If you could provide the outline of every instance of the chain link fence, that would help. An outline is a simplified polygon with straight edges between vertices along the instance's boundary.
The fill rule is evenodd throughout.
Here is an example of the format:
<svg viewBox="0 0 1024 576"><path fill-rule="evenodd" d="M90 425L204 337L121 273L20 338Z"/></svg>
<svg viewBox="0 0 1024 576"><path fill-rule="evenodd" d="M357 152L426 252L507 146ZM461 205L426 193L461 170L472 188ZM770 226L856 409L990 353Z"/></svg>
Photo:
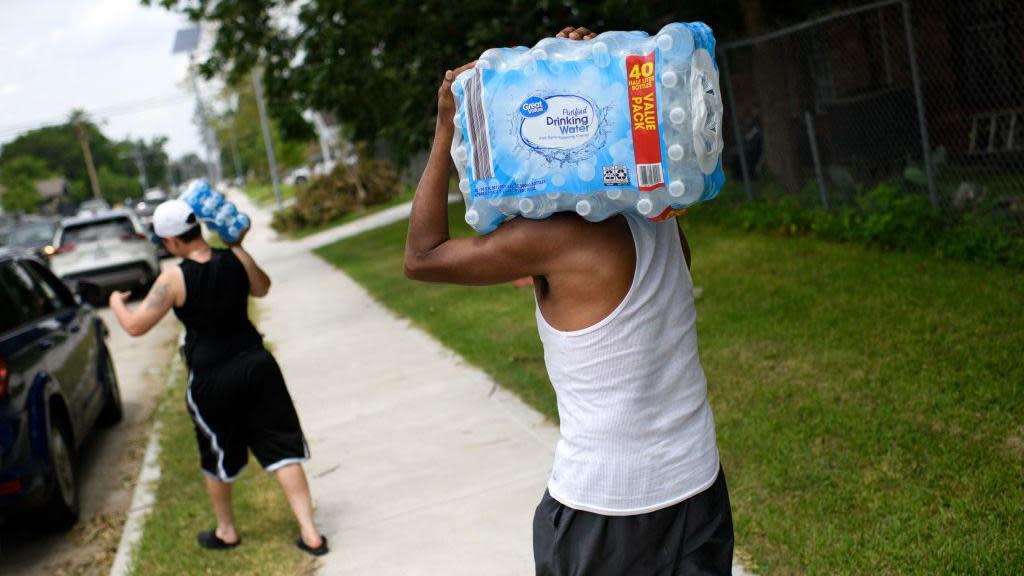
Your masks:
<svg viewBox="0 0 1024 576"><path fill-rule="evenodd" d="M1024 34L1024 2L1013 0L888 0L852 6L779 31L719 45L718 57L728 116L724 129L727 146L722 162L749 200L778 190L831 210L856 203L860 196L882 184L894 187L902 194L915 194L941 214L960 218L967 212L997 223L1013 236L1024 237Z"/></svg>

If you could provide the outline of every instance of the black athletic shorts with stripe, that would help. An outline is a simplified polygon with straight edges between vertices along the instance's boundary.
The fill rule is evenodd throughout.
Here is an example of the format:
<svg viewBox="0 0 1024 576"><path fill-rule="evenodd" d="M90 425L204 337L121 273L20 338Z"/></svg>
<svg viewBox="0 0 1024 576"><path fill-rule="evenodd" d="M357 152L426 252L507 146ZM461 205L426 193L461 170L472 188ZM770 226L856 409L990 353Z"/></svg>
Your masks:
<svg viewBox="0 0 1024 576"><path fill-rule="evenodd" d="M731 572L734 539L730 504L724 473L720 470L717 478L709 488L675 505L648 513L628 516L607 516L571 508L555 500L546 491L535 513L533 537L536 576L728 576Z"/></svg>
<svg viewBox="0 0 1024 576"><path fill-rule="evenodd" d="M261 346L236 355L214 366L190 374L186 397L188 410L194 422L202 469L209 477L224 482L232 482L247 465L250 450L265 470L272 472L289 464L309 460L309 451L294 407L278 364L270 353Z"/></svg>

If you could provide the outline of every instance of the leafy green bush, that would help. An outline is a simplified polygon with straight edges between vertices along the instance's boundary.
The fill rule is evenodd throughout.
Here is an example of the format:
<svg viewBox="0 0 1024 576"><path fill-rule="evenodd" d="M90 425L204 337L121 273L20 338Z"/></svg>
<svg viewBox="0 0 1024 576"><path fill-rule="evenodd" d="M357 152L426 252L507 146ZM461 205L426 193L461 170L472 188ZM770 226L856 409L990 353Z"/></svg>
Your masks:
<svg viewBox="0 0 1024 576"><path fill-rule="evenodd" d="M103 198L112 204L122 202L128 198L137 197L141 194L142 190L140 183L136 178L115 172L106 166L100 166L97 172L97 177Z"/></svg>
<svg viewBox="0 0 1024 576"><path fill-rule="evenodd" d="M0 204L6 210L18 212L33 212L42 200L35 186L35 182L48 176L49 172L44 162L34 157L26 156L19 156L5 162L0 168L0 188L4 188L0 197Z"/></svg>
<svg viewBox="0 0 1024 576"><path fill-rule="evenodd" d="M369 206L384 203L394 198L400 193L399 180L398 174L388 161L370 158L361 160L358 165L359 178L366 192L365 205Z"/></svg>
<svg viewBox="0 0 1024 576"><path fill-rule="evenodd" d="M279 232L292 233L302 228L322 226L358 209L386 202L397 196L400 192L398 175L389 162L377 159L363 159L353 168L340 163L329 174L317 177L304 186L297 186L295 190L295 203L288 208L275 213L271 226Z"/></svg>
<svg viewBox="0 0 1024 576"><path fill-rule="evenodd" d="M692 217L750 230L761 230L785 235L810 234L826 239L872 245L891 250L910 250L959 259L1003 264L1024 270L1024 238L1005 225L1005 216L999 212L980 208L940 214L931 208L925 190L908 189L897 181L880 183L855 197L851 204L826 211L816 203L816 190L805 185L801 195L789 195L770 183L762 188L757 199L747 203L734 184L728 183L719 200L693 208L689 213Z"/></svg>
<svg viewBox="0 0 1024 576"><path fill-rule="evenodd" d="M852 209L855 215L861 216L858 228L848 230L855 240L859 234L861 241L898 249L918 247L926 245L935 227L936 221L932 210L925 196L900 190L896 185L884 182L856 199L856 207ZM858 222L855 217L849 222Z"/></svg>

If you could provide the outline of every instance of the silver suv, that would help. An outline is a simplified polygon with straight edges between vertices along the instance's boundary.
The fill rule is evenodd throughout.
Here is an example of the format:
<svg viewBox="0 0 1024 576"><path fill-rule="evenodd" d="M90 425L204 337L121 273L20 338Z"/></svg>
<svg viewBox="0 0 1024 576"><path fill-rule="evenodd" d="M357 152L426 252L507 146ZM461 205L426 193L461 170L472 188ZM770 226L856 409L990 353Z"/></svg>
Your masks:
<svg viewBox="0 0 1024 576"><path fill-rule="evenodd" d="M156 248L149 240L139 219L133 212L121 209L67 218L62 221L54 237L54 248L50 261L52 271L74 289L79 280L87 280L101 288L100 298L104 299L111 290L129 289L142 294L161 271Z"/></svg>

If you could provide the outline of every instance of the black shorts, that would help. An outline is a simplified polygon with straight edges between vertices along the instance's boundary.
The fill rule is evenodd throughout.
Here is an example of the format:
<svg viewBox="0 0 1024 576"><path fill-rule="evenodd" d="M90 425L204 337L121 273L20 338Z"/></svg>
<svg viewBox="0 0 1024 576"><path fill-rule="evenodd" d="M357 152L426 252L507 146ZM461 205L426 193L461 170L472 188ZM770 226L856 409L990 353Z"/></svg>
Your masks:
<svg viewBox="0 0 1024 576"><path fill-rule="evenodd" d="M224 482L232 482L247 465L249 449L269 473L289 464L308 460L309 452L296 412L279 367L272 355L261 347L240 354L200 373L190 373L186 397L187 406L194 423L199 448L201 468L208 477Z"/></svg>
<svg viewBox="0 0 1024 576"><path fill-rule="evenodd" d="M734 539L730 504L724 475L720 468L717 479L709 488L675 505L649 513L629 516L606 516L574 509L557 502L546 492L535 513L533 538L536 572L537 576L567 576L572 575L603 576L640 575L651 576L729 575L731 571Z"/></svg>

